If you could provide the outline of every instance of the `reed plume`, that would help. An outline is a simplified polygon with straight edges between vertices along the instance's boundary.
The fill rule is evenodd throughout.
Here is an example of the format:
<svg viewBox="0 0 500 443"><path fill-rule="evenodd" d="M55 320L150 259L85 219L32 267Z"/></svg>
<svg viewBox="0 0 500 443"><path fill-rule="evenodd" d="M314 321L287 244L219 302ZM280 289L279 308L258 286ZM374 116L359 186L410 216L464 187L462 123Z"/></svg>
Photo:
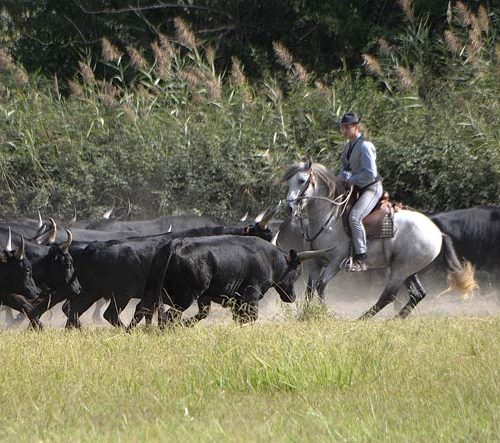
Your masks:
<svg viewBox="0 0 500 443"><path fill-rule="evenodd" d="M377 59L373 56L365 53L366 54L362 54L362 57L364 61L364 65L368 72L369 72L377 76L383 76L383 72L381 67Z"/></svg>
<svg viewBox="0 0 500 443"><path fill-rule="evenodd" d="M232 84L235 85L241 86L245 85L247 81L245 75L244 75L240 60L236 57L232 56L231 80Z"/></svg>
<svg viewBox="0 0 500 443"><path fill-rule="evenodd" d="M104 36L101 40L102 46L102 55L103 59L107 62L114 62L118 63L119 62L122 55L118 49L105 37Z"/></svg>
<svg viewBox="0 0 500 443"><path fill-rule="evenodd" d="M279 64L280 64L286 68L289 69L291 68L293 60L293 58L291 54L285 46L278 42L273 42L272 45Z"/></svg>
<svg viewBox="0 0 500 443"><path fill-rule="evenodd" d="M174 23L176 31L176 37L179 42L185 46L195 51L197 46L195 35L189 27L181 17L174 18Z"/></svg>
<svg viewBox="0 0 500 443"><path fill-rule="evenodd" d="M127 52L130 58L131 64L136 70L141 71L145 70L147 67L147 62L146 60L141 54L138 50L132 47L127 47Z"/></svg>

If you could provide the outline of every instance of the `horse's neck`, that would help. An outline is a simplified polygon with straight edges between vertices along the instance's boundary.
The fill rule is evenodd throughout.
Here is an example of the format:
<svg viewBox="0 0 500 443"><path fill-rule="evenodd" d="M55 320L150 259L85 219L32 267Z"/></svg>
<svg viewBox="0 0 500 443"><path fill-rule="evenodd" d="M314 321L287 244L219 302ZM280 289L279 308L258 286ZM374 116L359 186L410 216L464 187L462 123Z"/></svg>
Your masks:
<svg viewBox="0 0 500 443"><path fill-rule="evenodd" d="M307 212L309 232L319 232L319 230L326 227L326 225L330 226L335 223L336 218L341 214L338 206L334 204L328 194L328 187L321 185L316 188L315 197L321 197L319 198L310 198L307 205Z"/></svg>

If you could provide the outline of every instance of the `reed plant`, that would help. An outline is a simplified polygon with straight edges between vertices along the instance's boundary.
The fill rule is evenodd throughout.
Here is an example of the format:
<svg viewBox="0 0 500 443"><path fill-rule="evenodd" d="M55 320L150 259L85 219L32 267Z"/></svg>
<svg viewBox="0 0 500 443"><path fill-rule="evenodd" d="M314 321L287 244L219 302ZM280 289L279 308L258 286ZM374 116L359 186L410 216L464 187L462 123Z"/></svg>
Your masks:
<svg viewBox="0 0 500 443"><path fill-rule="evenodd" d="M377 40L378 52L363 54L366 72L341 69L322 79L310 72L279 41L273 44L279 68L261 81L248 81L243 63L234 57L230 71L218 69L216 49L200 41L185 21L177 19L175 36L158 35L149 48L116 49L111 38L103 38L101 54L85 54L79 64L79 73L74 79L46 79L36 74L29 75L4 51L0 53L0 185L3 216L36 213L37 208L62 217L71 215L75 206L81 217L94 217L116 202L125 205L130 200L134 216L151 216L188 211L214 215L223 219L236 218L248 211L257 213L263 206L282 198L285 189L275 183L285 165L307 154L337 171L343 143L337 127L341 113L352 109L360 113L378 150L381 174L385 177L385 187L406 204L428 211L500 203L500 97L498 32L484 8L473 14L459 2L453 5L449 22L441 34L432 33L424 16L415 11L411 2L401 2L407 22L396 37ZM101 66L115 74L103 78Z"/></svg>

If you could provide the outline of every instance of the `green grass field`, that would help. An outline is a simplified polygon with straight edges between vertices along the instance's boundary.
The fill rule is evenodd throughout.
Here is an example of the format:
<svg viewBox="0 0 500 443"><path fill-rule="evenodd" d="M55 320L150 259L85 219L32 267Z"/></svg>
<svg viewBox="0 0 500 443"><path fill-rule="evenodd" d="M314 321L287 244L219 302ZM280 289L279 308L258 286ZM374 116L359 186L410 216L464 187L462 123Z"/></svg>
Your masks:
<svg viewBox="0 0 500 443"><path fill-rule="evenodd" d="M342 321L325 318L313 321L262 322L244 326L229 324L202 324L192 329L177 328L164 333L142 329L130 335L116 330L89 328L81 331L47 330L40 333L29 331L5 331L0 334L1 397L0 440L10 441L297 441L498 441L500 437L500 317L417 318L404 321Z"/></svg>

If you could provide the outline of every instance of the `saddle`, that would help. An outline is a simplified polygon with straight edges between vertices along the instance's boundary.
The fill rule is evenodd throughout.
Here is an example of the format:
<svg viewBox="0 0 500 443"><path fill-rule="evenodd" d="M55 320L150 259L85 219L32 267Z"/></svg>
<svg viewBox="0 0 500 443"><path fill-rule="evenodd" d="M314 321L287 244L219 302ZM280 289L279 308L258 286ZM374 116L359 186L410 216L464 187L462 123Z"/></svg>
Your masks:
<svg viewBox="0 0 500 443"><path fill-rule="evenodd" d="M402 205L391 201L388 191L384 191L384 192L377 204L374 208L362 221L364 227L366 232L367 239L391 238L394 237L395 232L394 223L394 213L402 209ZM358 190L354 189L348 202L342 218L344 228L349 237L351 237L351 231L348 219L349 214L352 208L360 196L360 192Z"/></svg>

